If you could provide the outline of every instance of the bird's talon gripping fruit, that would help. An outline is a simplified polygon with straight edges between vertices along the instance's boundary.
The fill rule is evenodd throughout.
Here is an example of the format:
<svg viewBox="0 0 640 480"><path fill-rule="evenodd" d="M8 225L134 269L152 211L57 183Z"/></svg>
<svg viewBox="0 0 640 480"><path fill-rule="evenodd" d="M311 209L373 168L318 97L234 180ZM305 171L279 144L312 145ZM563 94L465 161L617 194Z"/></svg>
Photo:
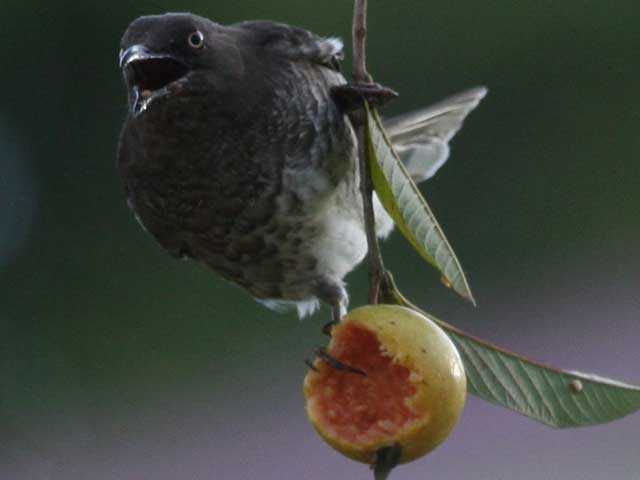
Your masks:
<svg viewBox="0 0 640 480"><path fill-rule="evenodd" d="M444 441L459 419L466 396L466 377L460 357L449 337L432 321L415 311L402 307L387 305L356 308L332 329L332 337L327 350L331 357L367 374L359 375L347 370L337 369L319 357L314 362L315 370L310 370L305 379L304 389L307 402L307 413L316 430L333 447L350 458L371 464L376 463L377 451L397 444L401 451L399 462L407 462L426 454Z"/></svg>

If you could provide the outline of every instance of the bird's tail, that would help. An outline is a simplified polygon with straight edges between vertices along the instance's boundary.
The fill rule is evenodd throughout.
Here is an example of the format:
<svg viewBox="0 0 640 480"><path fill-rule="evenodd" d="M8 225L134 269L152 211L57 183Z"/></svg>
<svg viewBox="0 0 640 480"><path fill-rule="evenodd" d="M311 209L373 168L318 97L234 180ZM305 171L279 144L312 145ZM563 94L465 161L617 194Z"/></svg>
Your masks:
<svg viewBox="0 0 640 480"><path fill-rule="evenodd" d="M487 89L483 87L475 87L447 98L433 105L407 114L385 119L384 126L389 137L411 176L416 183L424 181L433 176L446 161L449 155L449 141L462 126L464 119L478 104L487 93Z"/></svg>

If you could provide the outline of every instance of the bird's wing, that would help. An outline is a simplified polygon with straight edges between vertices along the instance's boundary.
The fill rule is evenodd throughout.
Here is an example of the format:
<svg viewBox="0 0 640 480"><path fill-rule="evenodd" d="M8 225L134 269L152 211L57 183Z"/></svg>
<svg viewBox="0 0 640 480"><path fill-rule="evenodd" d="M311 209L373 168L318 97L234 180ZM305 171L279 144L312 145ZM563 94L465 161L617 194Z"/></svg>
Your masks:
<svg viewBox="0 0 640 480"><path fill-rule="evenodd" d="M384 120L385 129L390 139L414 181L420 182L432 177L446 161L449 155L449 149L448 142L462 126L464 119L478 104L488 91L485 87L477 87L462 92L447 98L431 106L406 114Z"/></svg>
<svg viewBox="0 0 640 480"><path fill-rule="evenodd" d="M343 43L339 38L324 38L306 30L298 27L270 21L258 20L260 21L246 21L237 24L233 27L250 31L253 39L263 47L274 49L280 54L293 60L306 60L316 64L325 66L333 70L339 71L339 62L344 58Z"/></svg>

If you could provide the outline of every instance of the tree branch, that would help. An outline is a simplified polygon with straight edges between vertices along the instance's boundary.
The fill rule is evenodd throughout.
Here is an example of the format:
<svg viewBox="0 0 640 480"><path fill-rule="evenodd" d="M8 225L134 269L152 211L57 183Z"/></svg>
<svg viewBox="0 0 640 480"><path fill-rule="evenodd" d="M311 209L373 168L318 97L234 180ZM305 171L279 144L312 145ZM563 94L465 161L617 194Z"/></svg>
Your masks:
<svg viewBox="0 0 640 480"><path fill-rule="evenodd" d="M372 186L369 165L367 125L366 112L359 110L352 114L352 122L356 133L358 144L358 156L360 176L360 188L363 204L363 211L368 247L369 279L369 304L378 304L379 298L380 286L384 276L385 270L375 230L375 218L372 199ZM352 32L353 50L353 83L371 83L372 79L367 71L366 64L367 7L367 0L355 0Z"/></svg>

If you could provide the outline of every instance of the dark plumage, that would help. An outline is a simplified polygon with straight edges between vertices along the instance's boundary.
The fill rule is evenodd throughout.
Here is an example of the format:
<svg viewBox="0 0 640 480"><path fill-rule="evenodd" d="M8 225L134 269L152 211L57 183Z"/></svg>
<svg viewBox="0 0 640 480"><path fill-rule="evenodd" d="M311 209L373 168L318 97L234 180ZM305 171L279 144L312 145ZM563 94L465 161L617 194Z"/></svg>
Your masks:
<svg viewBox="0 0 640 480"><path fill-rule="evenodd" d="M366 244L359 196L355 141L349 118L332 96L332 88L347 83L338 70L343 48L339 40L321 38L303 29L262 20L223 26L190 13L141 17L131 24L122 39L120 60L129 94L129 112L122 130L118 151L118 169L130 205L145 228L174 256L199 260L229 280L247 289L254 297L273 307L295 304L301 315L313 311L319 299L330 303L337 315L348 306L342 279L366 255ZM400 146L414 169L424 172L446 159L448 140L484 94L483 88L452 98L447 106L395 121L396 134L409 139ZM386 235L393 224L376 201L379 234ZM420 156L425 157L425 169L420 169Z"/></svg>

